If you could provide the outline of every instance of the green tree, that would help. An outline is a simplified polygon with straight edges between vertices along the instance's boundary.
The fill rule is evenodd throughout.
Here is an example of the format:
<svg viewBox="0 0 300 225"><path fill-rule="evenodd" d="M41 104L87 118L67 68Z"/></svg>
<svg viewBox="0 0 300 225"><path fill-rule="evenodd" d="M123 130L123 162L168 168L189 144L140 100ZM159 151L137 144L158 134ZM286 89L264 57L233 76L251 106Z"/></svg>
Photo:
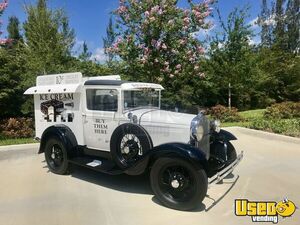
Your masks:
<svg viewBox="0 0 300 225"><path fill-rule="evenodd" d="M106 37L102 38L103 40L104 53L106 54L108 59L107 58L107 63L108 65L112 65L112 63L115 57L115 54L109 50L112 46L116 39L116 34L114 30L112 19L112 17L110 17L108 27L107 25L106 32Z"/></svg>
<svg viewBox="0 0 300 225"><path fill-rule="evenodd" d="M259 54L258 65L260 69L264 75L264 79L263 84L261 87L265 92L265 96L271 99L275 102L290 101L299 101L300 97L300 57L293 55L295 54L276 48L278 49L262 49Z"/></svg>
<svg viewBox="0 0 300 225"><path fill-rule="evenodd" d="M286 100L298 101L300 97L299 93L300 91L300 70L299 68L300 60L298 55L299 51L299 29L299 0L289 0L285 6L286 1L282 0L277 0L273 6L272 14L275 14L275 23L273 33L274 39L271 48L267 49L263 42L257 52L258 57L257 64L259 69L260 79L260 85L256 87L256 90L265 94L266 103L288 101Z"/></svg>
<svg viewBox="0 0 300 225"><path fill-rule="evenodd" d="M17 97L20 93L20 89L18 87L18 83L20 82L20 78L18 73L13 73L13 71L17 69L14 66L15 59L9 54L10 52L7 44L10 43L10 39L0 39L0 110L0 119L10 116L18 115L19 110L18 106L20 106L19 98ZM4 1L0 2L0 17L2 16L4 11L8 5L8 1L4 0ZM0 19L0 29L2 24ZM3 33L0 31L0 35Z"/></svg>
<svg viewBox="0 0 300 225"><path fill-rule="evenodd" d="M21 114L21 106L23 102L23 90L21 85L22 81L22 75L25 70L23 61L20 62L20 58L16 57L17 55L17 50L14 48L0 48L0 107L0 119L9 117L20 116Z"/></svg>
<svg viewBox="0 0 300 225"><path fill-rule="evenodd" d="M261 33L261 46L266 47L271 47L272 41L272 26L270 23L271 16L270 11L268 8L267 1L268 0L262 0L261 13L258 18L258 23L261 27L262 28Z"/></svg>
<svg viewBox="0 0 300 225"><path fill-rule="evenodd" d="M300 16L299 9L300 1L298 0L288 0L286 12L287 35L288 39L288 48L290 52L297 53L299 54L300 48L300 35L299 37L300 31Z"/></svg>
<svg viewBox="0 0 300 225"><path fill-rule="evenodd" d="M82 61L89 61L91 57L92 53L88 50L88 47L85 41L82 46L82 51L80 55L77 57Z"/></svg>
<svg viewBox="0 0 300 225"><path fill-rule="evenodd" d="M35 85L36 76L46 74L65 72L70 72L70 65L73 59L71 55L71 51L74 44L74 30L69 27L68 17L62 9L49 9L47 6L47 0L38 0L36 5L26 5L25 8L27 18L23 25L24 29L24 42L21 47L20 45L18 58L20 62L24 62L26 69L22 77L22 88L23 90L31 86ZM22 106L22 111L24 114L33 113L33 108L32 99L26 98L26 100Z"/></svg>
<svg viewBox="0 0 300 225"><path fill-rule="evenodd" d="M112 68L105 64L98 64L91 60L85 61L83 61L78 58L73 58L71 62L68 65L68 70L71 71L79 71L89 76L97 76L115 74L119 74L119 71L112 70Z"/></svg>
<svg viewBox="0 0 300 225"><path fill-rule="evenodd" d="M13 40L15 43L21 40L22 38L21 34L20 33L20 24L19 20L16 16L12 16L10 17L9 18L9 22L7 28L8 34L8 38Z"/></svg>
<svg viewBox="0 0 300 225"><path fill-rule="evenodd" d="M273 33L274 31L274 42L275 46L283 50L286 50L287 48L286 36L285 29L285 19L284 6L285 0L276 0L275 7L275 27Z"/></svg>
<svg viewBox="0 0 300 225"><path fill-rule="evenodd" d="M259 80L259 76L258 69L256 65L257 61L254 53L253 52L253 47L249 43L252 36L252 31L246 21L248 17L248 8L239 9L235 8L228 16L227 20L225 22L222 18L219 10L217 10L222 30L222 35L217 35L212 43L207 63L208 76L213 84L212 92L209 92L211 102L227 105L228 103L228 91L229 84L231 85L232 99L232 105L241 109L245 109L253 107L257 103L259 94L255 92L255 88L258 84Z"/></svg>
<svg viewBox="0 0 300 225"><path fill-rule="evenodd" d="M54 10L47 8L47 0L38 0L37 5L26 5L25 9L26 9L27 18L24 24L25 35L23 56L26 60L29 74L28 80L32 86L34 82L36 75L54 73L65 71L65 67L67 64L71 54L71 50L74 43L74 31L68 26L68 19L63 10Z"/></svg>

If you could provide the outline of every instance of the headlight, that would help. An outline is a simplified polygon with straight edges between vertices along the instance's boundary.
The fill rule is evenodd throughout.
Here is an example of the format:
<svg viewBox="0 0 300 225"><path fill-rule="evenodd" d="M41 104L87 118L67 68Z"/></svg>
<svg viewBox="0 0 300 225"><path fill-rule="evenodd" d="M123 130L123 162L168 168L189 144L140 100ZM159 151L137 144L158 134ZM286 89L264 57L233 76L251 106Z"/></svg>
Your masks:
<svg viewBox="0 0 300 225"><path fill-rule="evenodd" d="M221 128L220 127L221 124L219 120L215 120L211 122L211 129L216 132L219 133Z"/></svg>
<svg viewBox="0 0 300 225"><path fill-rule="evenodd" d="M191 122L190 128L191 134L190 134L192 138L198 140L196 141L200 141L202 139L204 132L203 126L200 123L201 120L199 116L196 116Z"/></svg>

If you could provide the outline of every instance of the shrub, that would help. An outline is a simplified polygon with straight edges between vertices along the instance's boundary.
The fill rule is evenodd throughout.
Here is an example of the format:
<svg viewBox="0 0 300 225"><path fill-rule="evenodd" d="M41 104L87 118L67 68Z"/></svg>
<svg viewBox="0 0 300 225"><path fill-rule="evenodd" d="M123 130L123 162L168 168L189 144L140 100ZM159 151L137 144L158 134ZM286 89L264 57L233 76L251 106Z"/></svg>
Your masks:
<svg viewBox="0 0 300 225"><path fill-rule="evenodd" d="M208 111L208 114L210 114L212 118L221 120L223 122L234 122L241 121L242 119L242 118L238 113L238 109L233 107L230 109L224 106L220 105L217 105L213 107Z"/></svg>
<svg viewBox="0 0 300 225"><path fill-rule="evenodd" d="M278 103L274 104L267 108L264 114L264 117L268 119L283 119L296 118L300 117L300 102L281 102L283 103Z"/></svg>
<svg viewBox="0 0 300 225"><path fill-rule="evenodd" d="M30 118L10 118L6 120L3 120L0 126L1 136L8 138L22 138L33 137L34 133L34 127L33 120Z"/></svg>
<svg viewBox="0 0 300 225"><path fill-rule="evenodd" d="M250 128L267 131L296 137L300 137L300 119L285 119L275 120L258 119L253 121L252 122L249 126L249 128Z"/></svg>

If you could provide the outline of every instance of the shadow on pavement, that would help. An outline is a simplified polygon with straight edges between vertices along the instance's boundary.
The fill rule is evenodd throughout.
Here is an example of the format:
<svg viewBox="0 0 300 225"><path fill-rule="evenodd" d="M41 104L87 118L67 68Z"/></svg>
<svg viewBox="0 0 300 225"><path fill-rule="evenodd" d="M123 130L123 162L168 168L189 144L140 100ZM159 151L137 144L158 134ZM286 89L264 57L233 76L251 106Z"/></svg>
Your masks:
<svg viewBox="0 0 300 225"><path fill-rule="evenodd" d="M215 199L208 195L206 197L212 200L213 202L210 206L205 208L206 213L207 212L219 203L230 191L235 185L238 180L239 180L239 176L236 177L232 174L230 174L226 177L225 177L221 184L225 183L230 184L230 187L217 199ZM234 178L234 177L236 178L232 181L226 181L226 179L229 179Z"/></svg>
<svg viewBox="0 0 300 225"><path fill-rule="evenodd" d="M98 185L108 188L123 192L149 195L153 195L150 184L149 177L149 172L138 176L132 176L124 174L118 175L111 175L103 173L98 172L87 168L74 165L72 165L72 171L71 176L78 179ZM201 202L196 209L189 211L192 212L199 212L203 211L207 212L219 203L228 193L235 185L240 176L237 176L235 180L227 182L227 178L228 179L235 177L231 174L224 179L224 183L231 184L229 188L226 192L222 194L222 196L217 199L215 199L208 195L205 197L212 200L213 202L211 205L207 206ZM152 198L152 202L164 207L160 201L154 196ZM41 163L44 164L43 168L48 169L47 165L45 165L45 160ZM50 172L49 170L46 172Z"/></svg>
<svg viewBox="0 0 300 225"><path fill-rule="evenodd" d="M130 176L125 174L117 175L110 175L102 173L97 172L84 167L74 166L71 176L75 178L79 179L95 184L105 187L123 192L134 193L142 194L153 195L150 185L149 174L147 173L137 176Z"/></svg>
<svg viewBox="0 0 300 225"><path fill-rule="evenodd" d="M199 206L192 210L188 211L189 212L200 212L205 210L206 208L205 204L201 203L200 202ZM156 203L156 204L161 206L164 207L165 207L154 195L152 198L152 202ZM175 210L174 208L173 210Z"/></svg>
<svg viewBox="0 0 300 225"><path fill-rule="evenodd" d="M149 177L149 173L145 173L145 174L137 176L130 176L125 174L117 175L110 175L98 172L79 166L74 165L71 176L78 179L95 184L108 188L123 192L131 193L135 193L149 195L153 195L150 184ZM205 206L202 202L197 208L190 212L199 212L205 210ZM165 208L158 199L154 195L151 201Z"/></svg>

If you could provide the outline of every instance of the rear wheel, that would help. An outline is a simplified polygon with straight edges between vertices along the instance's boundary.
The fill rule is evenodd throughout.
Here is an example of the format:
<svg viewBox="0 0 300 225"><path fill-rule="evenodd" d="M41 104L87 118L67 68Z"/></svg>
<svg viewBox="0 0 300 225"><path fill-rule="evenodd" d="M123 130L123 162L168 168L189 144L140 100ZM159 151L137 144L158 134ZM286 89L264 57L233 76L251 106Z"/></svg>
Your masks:
<svg viewBox="0 0 300 225"><path fill-rule="evenodd" d="M53 137L49 138L46 143L45 148L44 154L45 152L45 157L48 167L49 168L51 172L58 174L67 174L69 170L69 165L67 156L67 152L66 148L63 143L58 139L60 138Z"/></svg>
<svg viewBox="0 0 300 225"><path fill-rule="evenodd" d="M208 182L206 172L202 169L196 168L190 163L184 160L176 158L159 158L154 164L151 170L150 175L151 186L153 191L158 199L166 206L170 208L181 210L190 210L195 208L200 205L204 198L207 192Z"/></svg>

